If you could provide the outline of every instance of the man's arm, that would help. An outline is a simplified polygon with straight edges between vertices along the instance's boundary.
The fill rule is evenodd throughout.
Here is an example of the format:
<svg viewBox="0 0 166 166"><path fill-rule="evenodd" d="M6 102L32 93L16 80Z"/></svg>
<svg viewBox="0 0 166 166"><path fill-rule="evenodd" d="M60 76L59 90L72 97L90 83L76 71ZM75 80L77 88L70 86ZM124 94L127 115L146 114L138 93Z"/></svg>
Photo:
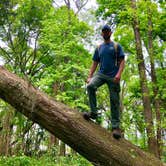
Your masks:
<svg viewBox="0 0 166 166"><path fill-rule="evenodd" d="M95 61L94 60L91 66L89 74L86 82L89 83L97 67L99 62Z"/></svg>
<svg viewBox="0 0 166 166"><path fill-rule="evenodd" d="M120 79L121 79L121 75L125 66L125 60L124 59L120 59L120 64L118 72L115 77L114 80L114 82L119 83Z"/></svg>

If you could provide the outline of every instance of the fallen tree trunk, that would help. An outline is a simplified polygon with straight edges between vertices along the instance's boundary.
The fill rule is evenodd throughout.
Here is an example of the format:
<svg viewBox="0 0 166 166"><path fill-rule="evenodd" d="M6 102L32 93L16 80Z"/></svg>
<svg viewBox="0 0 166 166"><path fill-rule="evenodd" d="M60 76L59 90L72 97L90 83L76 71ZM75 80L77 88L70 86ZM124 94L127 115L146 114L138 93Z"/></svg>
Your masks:
<svg viewBox="0 0 166 166"><path fill-rule="evenodd" d="M115 140L109 132L103 128L93 122L89 122L83 119L81 113L75 110L69 108L63 104L55 101L34 87L24 80L11 73L2 67L0 67L0 98L12 105L16 110L21 112L28 118L42 126L71 147L86 158L95 165L104 166L160 166L165 165L161 161L154 157L153 155L143 151L137 147L126 140L125 139Z"/></svg>

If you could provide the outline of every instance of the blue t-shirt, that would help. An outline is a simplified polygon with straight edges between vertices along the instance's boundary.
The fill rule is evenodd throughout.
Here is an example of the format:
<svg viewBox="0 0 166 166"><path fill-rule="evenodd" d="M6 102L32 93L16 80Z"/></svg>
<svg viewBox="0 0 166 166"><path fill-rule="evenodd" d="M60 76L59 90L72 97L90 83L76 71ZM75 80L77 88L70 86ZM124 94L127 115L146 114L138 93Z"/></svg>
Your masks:
<svg viewBox="0 0 166 166"><path fill-rule="evenodd" d="M124 58L125 56L122 48L120 44L118 44L117 49L117 58L116 57L116 52L114 47L114 43L112 42L108 43L104 43L99 46L101 47L96 48L95 52L92 59L94 60L92 61L96 61L99 62L100 66L99 71L100 73L104 74L113 78L117 73L119 69L119 66L117 65L116 64L117 59L125 59Z"/></svg>

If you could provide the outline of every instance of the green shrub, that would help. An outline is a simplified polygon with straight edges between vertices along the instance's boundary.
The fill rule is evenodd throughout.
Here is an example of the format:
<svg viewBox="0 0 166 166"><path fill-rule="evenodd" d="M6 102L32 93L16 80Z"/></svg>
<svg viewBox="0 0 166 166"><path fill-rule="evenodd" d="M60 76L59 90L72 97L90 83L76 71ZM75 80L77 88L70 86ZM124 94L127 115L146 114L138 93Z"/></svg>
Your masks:
<svg viewBox="0 0 166 166"><path fill-rule="evenodd" d="M67 156L64 157L58 156L53 157L46 154L39 158L33 157L22 156L4 157L0 157L0 166L92 166L86 159L79 155Z"/></svg>
<svg viewBox="0 0 166 166"><path fill-rule="evenodd" d="M0 166L31 166L31 162L33 162L30 160L32 159L26 156L18 156L16 157L1 157L0 160Z"/></svg>

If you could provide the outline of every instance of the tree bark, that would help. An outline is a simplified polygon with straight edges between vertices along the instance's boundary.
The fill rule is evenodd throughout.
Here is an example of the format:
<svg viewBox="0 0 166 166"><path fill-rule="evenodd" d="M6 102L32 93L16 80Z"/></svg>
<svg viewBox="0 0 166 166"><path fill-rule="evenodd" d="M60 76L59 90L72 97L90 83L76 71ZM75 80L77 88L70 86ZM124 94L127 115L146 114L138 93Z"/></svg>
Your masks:
<svg viewBox="0 0 166 166"><path fill-rule="evenodd" d="M142 50L141 37L140 33L139 24L138 18L136 12L136 0L131 0L132 5L131 5L134 10L133 23L133 28L135 37L136 45L136 49L137 55L136 53L137 58L139 74L140 79L140 83L141 87L143 104L144 110L144 115L146 124L146 128L148 139L148 146L149 152L153 153L157 158L158 156L158 150L157 141L155 136L153 120L152 113L151 105L150 101L149 90L147 84L147 79L145 71L146 71L143 55Z"/></svg>
<svg viewBox="0 0 166 166"><path fill-rule="evenodd" d="M0 155L3 155L8 156L10 153L11 152L10 145L11 140L12 136L12 125L11 120L12 122L13 115L12 111L11 111L9 106L5 106L7 107L5 108L7 111L6 113L1 120L2 122L2 131L0 133Z"/></svg>
<svg viewBox="0 0 166 166"><path fill-rule="evenodd" d="M0 67L0 97L5 101L9 103L16 109L22 113L27 117L33 121L39 124L71 147L86 158L95 165L106 166L157 166L155 165L161 166L165 165L151 154L143 151L123 138L119 140L113 138L110 132L96 124L90 121L84 120L81 114L77 111L67 107L67 106L48 97L48 96L32 86L24 80L11 73L2 67Z"/></svg>
<svg viewBox="0 0 166 166"><path fill-rule="evenodd" d="M48 149L50 149L55 146L58 146L58 140L54 135L50 133L50 137L48 147Z"/></svg>
<svg viewBox="0 0 166 166"><path fill-rule="evenodd" d="M148 10L148 51L150 59L151 72L151 76L153 91L154 106L156 115L157 127L157 138L158 152L158 156L160 159L162 152L162 144L161 127L161 123L160 102L158 90L157 78L156 73L154 61L154 57L153 40L153 29L152 16L152 12L150 8L150 5L151 1L149 1Z"/></svg>
<svg viewBox="0 0 166 166"><path fill-rule="evenodd" d="M61 156L65 156L66 154L66 146L64 142L62 141L60 141L60 145L59 149L60 147L59 154Z"/></svg>

